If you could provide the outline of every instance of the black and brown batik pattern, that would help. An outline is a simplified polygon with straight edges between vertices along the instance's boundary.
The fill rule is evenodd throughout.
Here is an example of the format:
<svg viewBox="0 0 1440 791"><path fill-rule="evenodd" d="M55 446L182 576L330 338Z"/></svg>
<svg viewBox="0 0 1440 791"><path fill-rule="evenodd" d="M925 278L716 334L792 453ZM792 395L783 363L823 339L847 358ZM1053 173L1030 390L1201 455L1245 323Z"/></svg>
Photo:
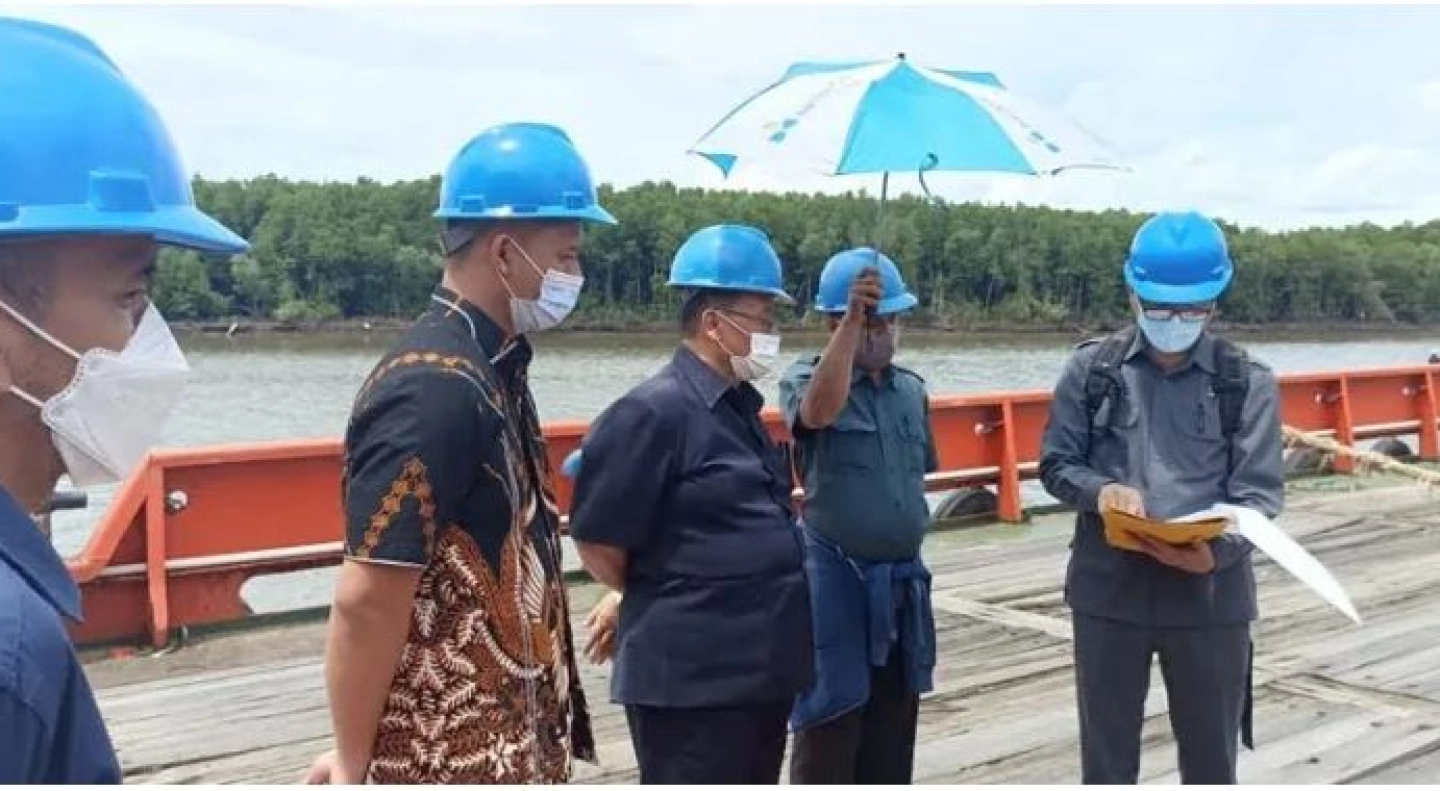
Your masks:
<svg viewBox="0 0 1440 791"><path fill-rule="evenodd" d="M594 761L593 739L575 662L560 553L558 512L540 428L525 376L531 349L522 341L501 348L498 331L478 311L463 305L464 314L438 305L422 317L399 347L380 363L358 397L346 442L345 499L348 555L354 560L422 567L409 636L379 727L369 777L380 783L559 783L569 780L573 757ZM484 354L494 348L493 364Z"/></svg>

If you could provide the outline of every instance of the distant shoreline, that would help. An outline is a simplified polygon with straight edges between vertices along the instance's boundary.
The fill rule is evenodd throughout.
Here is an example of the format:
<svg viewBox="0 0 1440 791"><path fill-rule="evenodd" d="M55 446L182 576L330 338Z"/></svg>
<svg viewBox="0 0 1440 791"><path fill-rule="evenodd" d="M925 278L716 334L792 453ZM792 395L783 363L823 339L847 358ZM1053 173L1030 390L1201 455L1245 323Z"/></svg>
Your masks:
<svg viewBox="0 0 1440 791"><path fill-rule="evenodd" d="M321 322L289 322L248 320L208 321L172 321L171 327L179 333L204 336L253 335L344 336L370 334L383 335L401 332L410 325L411 319L391 318L333 320ZM1271 335L1328 338L1348 336L1377 337L1434 334L1440 348L1440 324L1428 323L1319 321L1262 324L1216 323L1215 330L1239 336ZM950 334L1071 337L1082 338L1101 335L1115 329L1115 325L1073 326L1043 325L994 321L977 321L949 326L933 323L908 323L903 327L907 333L931 336ZM581 319L554 332L580 334L648 335L673 335L676 331L674 321L586 321ZM782 325L782 331L823 334L825 326L814 320L806 322L790 322Z"/></svg>

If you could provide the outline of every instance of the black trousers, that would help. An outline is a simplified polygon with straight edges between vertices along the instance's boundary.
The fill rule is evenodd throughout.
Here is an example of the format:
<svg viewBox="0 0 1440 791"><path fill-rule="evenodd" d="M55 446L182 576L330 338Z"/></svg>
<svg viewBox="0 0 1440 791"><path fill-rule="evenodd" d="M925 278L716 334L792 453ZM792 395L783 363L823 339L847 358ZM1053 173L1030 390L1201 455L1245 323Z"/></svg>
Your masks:
<svg viewBox="0 0 1440 791"><path fill-rule="evenodd" d="M912 782L914 750L917 726L919 695L909 691L905 682L903 666L896 652L885 667L871 668L871 696L865 705L838 718L796 733L790 768L790 784L908 784Z"/></svg>
<svg viewBox="0 0 1440 791"><path fill-rule="evenodd" d="M626 706L627 719L638 761L641 784L693 785L706 784L778 784L786 740L787 723L792 703L788 700L770 704L717 708L666 708L643 706Z"/></svg>
<svg viewBox="0 0 1440 791"><path fill-rule="evenodd" d="M1169 704L1169 716L1177 747L1181 782L1187 784L1235 784L1238 745L1247 708L1251 645L1248 626L1195 629L1147 629L1075 614L1073 621L1082 760L1082 781L1087 784L1134 784L1138 782L1141 734L1152 659L1158 653Z"/></svg>

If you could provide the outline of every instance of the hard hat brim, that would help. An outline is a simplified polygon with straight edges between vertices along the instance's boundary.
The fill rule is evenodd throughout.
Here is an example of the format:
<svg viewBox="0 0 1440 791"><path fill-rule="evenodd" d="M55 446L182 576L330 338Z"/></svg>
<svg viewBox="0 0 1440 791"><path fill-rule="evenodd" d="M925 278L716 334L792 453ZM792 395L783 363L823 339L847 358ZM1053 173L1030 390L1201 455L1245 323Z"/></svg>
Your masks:
<svg viewBox="0 0 1440 791"><path fill-rule="evenodd" d="M918 298L908 292L897 296L880 300L875 311L880 315L889 315L909 311L918 305Z"/></svg>
<svg viewBox="0 0 1440 791"><path fill-rule="evenodd" d="M187 208L159 214L174 214L165 218L157 215L155 229L155 237L159 243L210 253L235 255L247 252L251 246L247 241L213 218L197 209Z"/></svg>
<svg viewBox="0 0 1440 791"><path fill-rule="evenodd" d="M890 315L909 311L919 304L918 298L909 292L881 300L876 307L876 315ZM817 303L814 308L817 312L828 314L843 314L848 306L844 303L839 304Z"/></svg>
<svg viewBox="0 0 1440 791"><path fill-rule="evenodd" d="M209 253L233 255L246 252L251 248L248 242L220 223L194 207L184 206L141 212L98 212L87 206L49 206L27 208L16 223L17 229L9 230L0 222L0 238L17 237L93 235L135 235L152 237L160 244Z"/></svg>
<svg viewBox="0 0 1440 791"><path fill-rule="evenodd" d="M672 280L667 282L667 286L677 288L700 289L741 293L749 293L772 297L782 304L787 305L793 305L797 302L787 293L780 289L756 286L722 285L710 281L692 280L678 281Z"/></svg>
<svg viewBox="0 0 1440 791"><path fill-rule="evenodd" d="M1233 273L1228 273L1220 279L1201 283L1180 285L1138 280L1127 270L1125 276L1128 287L1142 300L1155 303L1174 305L1184 305L1205 303L1217 300L1224 292L1233 278Z"/></svg>
<svg viewBox="0 0 1440 791"><path fill-rule="evenodd" d="M607 210L597 204L592 206L588 214L588 219L592 222L609 225L618 225L619 221Z"/></svg>
<svg viewBox="0 0 1440 791"><path fill-rule="evenodd" d="M542 209L535 211L517 212L508 207L499 207L478 212L466 212L448 207L435 211L432 216L436 219L458 221L570 221L587 222L605 225L618 225L619 221L598 203L582 209Z"/></svg>

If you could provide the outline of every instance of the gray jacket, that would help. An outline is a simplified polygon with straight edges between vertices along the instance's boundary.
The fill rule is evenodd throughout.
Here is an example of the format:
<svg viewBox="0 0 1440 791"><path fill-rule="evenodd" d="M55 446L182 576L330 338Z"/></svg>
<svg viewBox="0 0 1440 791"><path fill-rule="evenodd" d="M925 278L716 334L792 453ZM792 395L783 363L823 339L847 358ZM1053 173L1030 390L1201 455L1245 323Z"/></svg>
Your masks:
<svg viewBox="0 0 1440 791"><path fill-rule="evenodd" d="M1211 542L1217 565L1211 574L1195 575L1163 565L1143 554L1114 549L1106 543L1096 504L1100 488L1113 481L1139 490L1149 515L1160 519L1178 516L1224 502L1251 507L1273 518L1281 512L1284 492L1282 441L1276 379L1269 368L1253 360L1249 364L1249 388L1237 432L1228 443L1221 430L1219 403L1211 384L1217 370L1217 344L1206 332L1185 365L1166 375L1144 353L1139 333L1119 369L1126 386L1097 411L1091 427L1085 404L1085 384L1098 344L1083 344L1071 358L1056 388L1043 441L1040 475L1046 491L1078 511L1066 586L1066 600L1074 612L1147 627L1180 628L1243 624L1258 616L1249 542L1230 533Z"/></svg>

